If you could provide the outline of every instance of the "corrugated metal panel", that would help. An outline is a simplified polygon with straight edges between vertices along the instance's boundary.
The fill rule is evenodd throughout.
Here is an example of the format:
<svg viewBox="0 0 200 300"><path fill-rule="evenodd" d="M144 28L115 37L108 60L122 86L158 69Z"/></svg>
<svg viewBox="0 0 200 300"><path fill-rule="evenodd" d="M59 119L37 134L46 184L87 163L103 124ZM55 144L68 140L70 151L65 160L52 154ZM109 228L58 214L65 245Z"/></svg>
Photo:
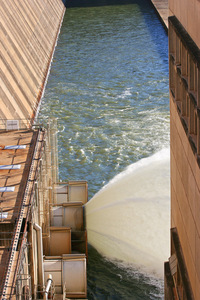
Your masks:
<svg viewBox="0 0 200 300"><path fill-rule="evenodd" d="M0 0L0 91L0 119L29 119L34 117L41 97L49 67L65 9L63 2L60 0Z"/></svg>

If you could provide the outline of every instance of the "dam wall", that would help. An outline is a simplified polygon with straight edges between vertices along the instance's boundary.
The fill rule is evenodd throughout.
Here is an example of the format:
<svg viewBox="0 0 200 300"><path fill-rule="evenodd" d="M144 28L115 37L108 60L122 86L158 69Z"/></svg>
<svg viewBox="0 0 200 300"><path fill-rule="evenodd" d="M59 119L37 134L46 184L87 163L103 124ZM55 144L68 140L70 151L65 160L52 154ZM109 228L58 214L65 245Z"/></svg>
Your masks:
<svg viewBox="0 0 200 300"><path fill-rule="evenodd" d="M0 39L1 43L0 54L1 61L0 70L0 93L1 101L0 110L1 130L5 125L5 120L21 120L23 127L30 127L37 112L38 106L43 92L54 50L65 10L65 6L61 0L46 0L42 1L36 0L19 0L15 1L11 0L2 0L0 7Z"/></svg>
<svg viewBox="0 0 200 300"><path fill-rule="evenodd" d="M170 94L170 128L171 172L171 256L169 260L169 264L176 288L176 294L182 293L187 296L185 299L199 299L200 283L200 262L199 258L200 240L200 220L199 216L200 210L200 115L199 111L200 87L200 38L198 38L198 27L200 20L197 23L196 13L190 9L200 8L200 2L196 1L185 1L182 7L179 0L173 2L170 9L176 15L169 18L169 60ZM191 30L195 24L195 31ZM166 297L167 300L172 298Z"/></svg>
<svg viewBox="0 0 200 300"><path fill-rule="evenodd" d="M169 15L175 15L183 26L187 31L192 38L196 43L199 48L200 48L200 35L199 26L198 26L200 22L200 2L197 0L168 0L169 2L169 7L171 14Z"/></svg>
<svg viewBox="0 0 200 300"><path fill-rule="evenodd" d="M200 205L200 170L181 123L180 119L177 115L176 106L171 98L171 179L171 227L177 229L182 248L186 266L194 295L196 295L196 299L198 299L200 287L200 263L199 259L200 237L200 221L199 217Z"/></svg>

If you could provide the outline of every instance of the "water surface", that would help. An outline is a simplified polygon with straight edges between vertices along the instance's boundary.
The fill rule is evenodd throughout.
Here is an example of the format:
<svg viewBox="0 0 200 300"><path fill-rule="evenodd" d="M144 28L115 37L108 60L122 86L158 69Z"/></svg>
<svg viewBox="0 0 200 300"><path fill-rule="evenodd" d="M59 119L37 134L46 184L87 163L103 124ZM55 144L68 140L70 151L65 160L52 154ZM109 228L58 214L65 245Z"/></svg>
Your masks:
<svg viewBox="0 0 200 300"><path fill-rule="evenodd" d="M57 46L45 94L42 102L39 116L43 118L54 117L58 118L59 126L59 154L60 180L87 180L89 185L89 199L116 175L124 170L127 166L164 148L169 146L169 115L168 92L168 49L167 36L149 2L142 0L123 5L112 5L108 6L73 8L67 9ZM119 264L114 264L105 260L91 247L89 251L88 282L88 299L163 299L163 281L144 276L133 268L124 268Z"/></svg>

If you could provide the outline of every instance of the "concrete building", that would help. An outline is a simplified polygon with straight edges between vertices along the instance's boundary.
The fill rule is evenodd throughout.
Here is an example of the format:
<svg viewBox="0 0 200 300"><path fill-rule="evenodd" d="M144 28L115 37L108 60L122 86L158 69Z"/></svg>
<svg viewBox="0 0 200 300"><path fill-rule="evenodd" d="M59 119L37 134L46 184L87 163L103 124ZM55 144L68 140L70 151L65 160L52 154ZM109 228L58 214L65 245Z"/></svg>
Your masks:
<svg viewBox="0 0 200 300"><path fill-rule="evenodd" d="M87 183L83 181L71 181L61 184L58 178L57 145L57 132L56 123L49 121L45 124L37 124L35 118L48 76L51 62L65 11L65 6L61 0L26 0L2 0L0 6L0 43L0 136L0 299L74 299L87 297L86 261L87 261L87 237L83 219L83 206L87 200Z"/></svg>
<svg viewBox="0 0 200 300"><path fill-rule="evenodd" d="M199 28L200 24L200 0L169 0L169 10L170 14L169 21L169 50L170 104L171 128L171 236L171 256L165 266L165 299L169 300L176 299L200 299L200 210L200 104L200 32Z"/></svg>

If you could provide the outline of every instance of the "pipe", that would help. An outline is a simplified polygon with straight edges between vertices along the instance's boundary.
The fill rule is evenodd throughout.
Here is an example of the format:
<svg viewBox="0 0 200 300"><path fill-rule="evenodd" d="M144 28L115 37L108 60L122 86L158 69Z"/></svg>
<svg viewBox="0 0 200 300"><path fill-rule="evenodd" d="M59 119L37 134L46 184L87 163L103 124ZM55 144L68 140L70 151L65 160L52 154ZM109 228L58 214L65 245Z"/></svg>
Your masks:
<svg viewBox="0 0 200 300"><path fill-rule="evenodd" d="M44 274L43 257L43 251L42 234L42 229L38 224L34 223L33 226L37 233L37 245L38 263L38 275L39 283L41 286L43 291L44 283Z"/></svg>
<svg viewBox="0 0 200 300"><path fill-rule="evenodd" d="M46 300L48 300L48 295L51 285L53 281L52 279L52 275L50 273L48 276L47 283L44 293L43 299Z"/></svg>

